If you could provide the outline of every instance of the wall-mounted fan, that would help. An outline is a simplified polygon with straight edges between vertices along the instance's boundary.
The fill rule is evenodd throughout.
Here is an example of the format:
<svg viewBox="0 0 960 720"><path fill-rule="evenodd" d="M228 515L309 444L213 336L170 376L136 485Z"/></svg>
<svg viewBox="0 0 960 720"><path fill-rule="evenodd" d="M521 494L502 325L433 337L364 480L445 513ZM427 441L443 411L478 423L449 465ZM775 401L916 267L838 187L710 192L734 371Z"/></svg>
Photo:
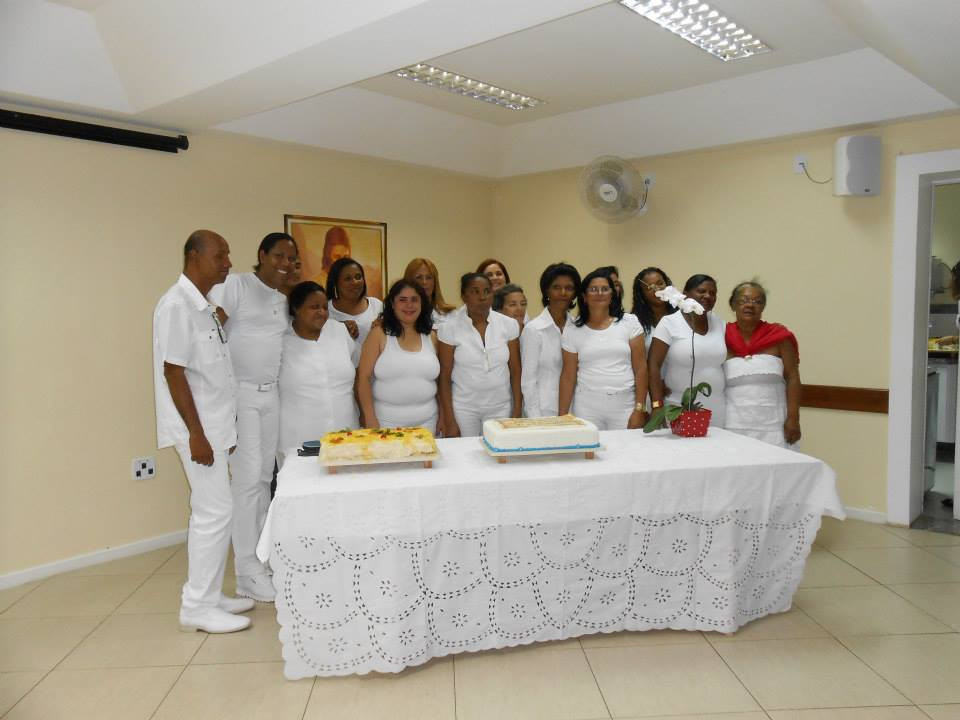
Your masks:
<svg viewBox="0 0 960 720"><path fill-rule="evenodd" d="M601 156L589 163L582 171L579 178L579 187L581 198L588 209L599 219L608 223L620 223L645 212L649 189L652 184L652 177L644 177L626 160L612 156Z"/></svg>

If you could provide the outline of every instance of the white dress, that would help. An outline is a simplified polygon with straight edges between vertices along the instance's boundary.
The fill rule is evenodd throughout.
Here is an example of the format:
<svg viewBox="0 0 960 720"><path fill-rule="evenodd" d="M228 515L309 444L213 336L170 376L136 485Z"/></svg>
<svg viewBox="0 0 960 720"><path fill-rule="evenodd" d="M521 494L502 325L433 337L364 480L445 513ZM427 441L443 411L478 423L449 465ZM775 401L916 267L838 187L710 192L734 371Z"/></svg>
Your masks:
<svg viewBox="0 0 960 720"><path fill-rule="evenodd" d="M397 337L387 335L385 347L376 362L372 378L372 391L376 416L381 427L409 427L423 426L434 432L438 418L437 387L440 366L430 334L420 335L421 347L419 351L407 351L400 347Z"/></svg>
<svg viewBox="0 0 960 720"><path fill-rule="evenodd" d="M383 304L381 300L371 296L367 296L368 306L364 311L356 315L349 314L335 309L332 299L329 304L329 318L340 322L353 321L357 324L359 333L356 339L356 345L361 348L369 332L372 324L382 312L383 308Z"/></svg>
<svg viewBox="0 0 960 720"><path fill-rule="evenodd" d="M344 325L328 319L316 341L301 338L291 327L284 335L279 384L280 396L280 451L288 451L309 440L319 440L325 433L346 428L359 428L358 412L353 392L355 369L358 359L358 347L353 341Z"/></svg>
<svg viewBox="0 0 960 720"><path fill-rule="evenodd" d="M691 347L693 331L682 313L676 312L661 319L653 333L655 338L669 345L665 363L661 369L663 379L670 392L665 402L680 405L684 391L690 386L692 367L695 359L694 385L703 382L710 383L712 393L710 397L699 394L696 400L712 411L711 425L725 428L725 379L723 367L727 353L725 338L725 323L712 312L707 313L708 331L705 336L697 334Z"/></svg>
<svg viewBox="0 0 960 720"><path fill-rule="evenodd" d="M787 415L786 388L783 363L780 357L768 354L757 354L744 357L732 357L723 364L726 377L726 429L782 447L788 447L784 434L784 423Z"/></svg>
<svg viewBox="0 0 960 720"><path fill-rule="evenodd" d="M520 344L522 367L521 386L523 395L524 417L554 416L558 413L559 395L559 382L562 366L562 358L561 345L562 333L554 321L547 308L542 313L525 325L520 337ZM573 326L573 317L568 312L565 330Z"/></svg>

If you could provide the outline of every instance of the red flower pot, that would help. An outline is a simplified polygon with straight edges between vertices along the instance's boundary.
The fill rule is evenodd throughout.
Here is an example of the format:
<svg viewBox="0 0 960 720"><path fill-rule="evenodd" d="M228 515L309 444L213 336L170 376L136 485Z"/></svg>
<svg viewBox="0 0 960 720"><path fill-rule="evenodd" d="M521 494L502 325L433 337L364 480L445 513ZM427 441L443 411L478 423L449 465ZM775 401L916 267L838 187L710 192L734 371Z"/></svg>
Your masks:
<svg viewBox="0 0 960 720"><path fill-rule="evenodd" d="M676 435L684 437L702 437L706 436L712 415L712 411L708 409L702 409L694 411L683 411L678 418L670 423L672 432Z"/></svg>

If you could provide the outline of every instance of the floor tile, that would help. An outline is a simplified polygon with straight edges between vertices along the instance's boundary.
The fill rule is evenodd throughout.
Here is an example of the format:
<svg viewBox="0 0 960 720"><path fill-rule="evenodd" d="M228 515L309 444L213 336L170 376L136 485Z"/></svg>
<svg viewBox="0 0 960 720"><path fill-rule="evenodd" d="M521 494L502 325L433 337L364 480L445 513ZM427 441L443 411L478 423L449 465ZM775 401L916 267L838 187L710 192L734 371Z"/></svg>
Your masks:
<svg viewBox="0 0 960 720"><path fill-rule="evenodd" d="M318 678L311 694L304 720L355 720L359 718L389 718L393 720L455 719L454 666L453 658L440 658L416 668L410 668L398 674L371 674L360 676Z"/></svg>
<svg viewBox="0 0 960 720"><path fill-rule="evenodd" d="M44 581L40 586L14 604L0 616L4 618L98 616L109 614L135 590L147 577L142 575L119 575L121 576L73 577L57 576Z"/></svg>
<svg viewBox="0 0 960 720"><path fill-rule="evenodd" d="M102 622L103 617L82 617L80 618L24 618L10 619L0 618L0 671L50 670Z"/></svg>
<svg viewBox="0 0 960 720"><path fill-rule="evenodd" d="M952 632L952 628L940 622L884 586L859 587L811 588L798 590L794 597L794 603L821 625L835 635L881 635Z"/></svg>
<svg viewBox="0 0 960 720"><path fill-rule="evenodd" d="M960 545L960 535L954 535L949 533L937 532L889 526L886 526L887 530L907 540L912 544L918 546L937 546Z"/></svg>
<svg viewBox="0 0 960 720"><path fill-rule="evenodd" d="M41 580L1 590L0 591L0 613L1 613L41 584Z"/></svg>
<svg viewBox="0 0 960 720"><path fill-rule="evenodd" d="M556 651L528 645L508 652L494 651L457 655L454 660L457 719L462 720L480 720L518 718L549 718L553 720L608 717L606 708L583 652L579 649Z"/></svg>
<svg viewBox="0 0 960 720"><path fill-rule="evenodd" d="M928 720L922 711L912 706L897 706L893 707L812 709L800 710L770 711L769 715L772 720Z"/></svg>
<svg viewBox="0 0 960 720"><path fill-rule="evenodd" d="M954 545L956 546L936 547L927 547L926 550L931 553L955 565L960 565L960 545Z"/></svg>
<svg viewBox="0 0 960 720"><path fill-rule="evenodd" d="M174 554L163 564L155 572L159 574L173 574L178 575L185 579L187 574L188 565L186 544L183 544L176 547ZM235 578L233 554L231 549L228 555L225 567L225 578Z"/></svg>
<svg viewBox="0 0 960 720"><path fill-rule="evenodd" d="M712 648L706 645L668 645L647 647L594 648L585 651L602 693L613 717L753 711L760 709L743 686ZM459 698L460 688L458 680L457 691Z"/></svg>
<svg viewBox="0 0 960 720"><path fill-rule="evenodd" d="M282 648L278 636L280 627L276 620L276 614L272 605L258 605L256 610L246 614L252 621L251 627L239 632L214 635L210 635L192 661L193 664L244 663L257 662L273 662L282 660Z"/></svg>
<svg viewBox="0 0 960 720"><path fill-rule="evenodd" d="M960 704L952 704L948 705L922 705L921 708L932 720L960 720Z"/></svg>
<svg viewBox="0 0 960 720"><path fill-rule="evenodd" d="M874 669L914 703L937 704L960 703L960 634L944 635L920 635L843 638L843 642L859 657Z"/></svg>
<svg viewBox="0 0 960 720"><path fill-rule="evenodd" d="M844 521L838 521L832 518L824 517L821 528L815 541L819 546L828 549L840 548L887 547L910 546L909 541L890 531L888 527L884 525L849 519Z"/></svg>
<svg viewBox="0 0 960 720"><path fill-rule="evenodd" d="M793 639L717 644L717 649L724 659L765 709L789 709L843 707L908 704L905 698L838 642L832 639Z"/></svg>
<svg viewBox="0 0 960 720"><path fill-rule="evenodd" d="M312 678L295 681L285 679L282 672L282 663L250 663L246 664L189 666L160 706L152 720L276 720L301 720L313 683Z"/></svg>
<svg viewBox="0 0 960 720"><path fill-rule="evenodd" d="M812 550L807 559L800 587L822 587L867 585L876 584L876 581L864 574L826 550Z"/></svg>
<svg viewBox="0 0 960 720"><path fill-rule="evenodd" d="M111 561L78 569L61 575L62 577L81 576L116 575L148 575L154 572L176 552L176 547L167 547L118 559Z"/></svg>
<svg viewBox="0 0 960 720"><path fill-rule="evenodd" d="M140 667L174 665L181 666L187 664L205 639L202 633L183 633L179 631L178 614L112 615L73 650L60 666L67 669L79 669L121 667Z"/></svg>
<svg viewBox="0 0 960 720"><path fill-rule="evenodd" d="M117 608L116 613L123 614L165 613L179 612L182 588L186 577L174 574L163 574L157 573L150 577L127 599ZM224 580L223 593L233 595L235 588L235 581L232 577Z"/></svg>
<svg viewBox="0 0 960 720"><path fill-rule="evenodd" d="M733 642L767 639L804 638L827 638L831 635L799 608L794 608L789 611L765 616L753 621L742 627L732 635L726 635L719 633L707 633L706 638L712 642Z"/></svg>
<svg viewBox="0 0 960 720"><path fill-rule="evenodd" d="M133 669L53 670L10 711L4 720L75 720L89 718L100 720L148 720L180 673L182 668L137 668Z"/></svg>
<svg viewBox="0 0 960 720"><path fill-rule="evenodd" d="M35 685L44 677L46 671L33 671L29 672L20 672L0 673L0 718Z"/></svg>
<svg viewBox="0 0 960 720"><path fill-rule="evenodd" d="M641 720L768 720L769 716L764 711L751 711L753 712L731 713L717 713L673 715L644 716ZM625 718L624 720L636 720L632 718Z"/></svg>
<svg viewBox="0 0 960 720"><path fill-rule="evenodd" d="M580 637L580 643L583 648L642 646L681 644L705 644L703 633L679 630L651 630L649 631L627 631L612 633L599 633Z"/></svg>
<svg viewBox="0 0 960 720"><path fill-rule="evenodd" d="M918 584L903 584L891 585L890 589L938 619L956 629L960 631L960 583L922 583Z"/></svg>
<svg viewBox="0 0 960 720"><path fill-rule="evenodd" d="M920 582L937 582L960 581L960 567L952 564L921 548L909 547L907 548L866 548L838 549L834 551L836 555L871 577L884 584Z"/></svg>

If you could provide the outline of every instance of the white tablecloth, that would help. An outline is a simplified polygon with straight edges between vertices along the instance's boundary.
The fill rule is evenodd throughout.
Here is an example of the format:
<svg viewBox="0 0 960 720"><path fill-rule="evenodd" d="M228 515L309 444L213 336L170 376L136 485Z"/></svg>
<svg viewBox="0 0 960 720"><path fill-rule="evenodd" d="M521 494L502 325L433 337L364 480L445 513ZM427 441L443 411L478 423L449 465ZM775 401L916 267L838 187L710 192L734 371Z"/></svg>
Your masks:
<svg viewBox="0 0 960 720"><path fill-rule="evenodd" d="M844 518L832 470L817 459L713 428L707 438L681 439L668 434L616 431L600 433L604 447L593 461L578 455L521 458L499 465L483 451L477 438L439 440L441 457L430 470L418 465L371 466L329 476L315 458L290 457L284 464L257 553L273 566L287 677L397 671L441 655L605 632L662 628L732 631L754 618L788 609L823 514Z"/></svg>

